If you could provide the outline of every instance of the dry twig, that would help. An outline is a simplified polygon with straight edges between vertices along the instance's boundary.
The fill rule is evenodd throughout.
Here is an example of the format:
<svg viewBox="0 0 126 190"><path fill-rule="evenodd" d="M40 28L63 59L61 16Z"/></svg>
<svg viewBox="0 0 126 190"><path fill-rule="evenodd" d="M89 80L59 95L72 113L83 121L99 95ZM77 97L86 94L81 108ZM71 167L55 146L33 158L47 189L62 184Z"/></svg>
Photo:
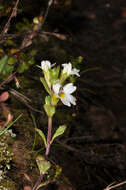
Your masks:
<svg viewBox="0 0 126 190"><path fill-rule="evenodd" d="M126 181L119 183L115 185L112 185L116 183L114 182L106 187L104 190L108 190L116 188L125 184L126 184Z"/></svg>
<svg viewBox="0 0 126 190"><path fill-rule="evenodd" d="M7 84L13 80L15 76L16 72L14 72L10 74L7 79L3 81L0 85L0 89L4 89L4 85Z"/></svg>
<svg viewBox="0 0 126 190"><path fill-rule="evenodd" d="M25 48L30 46L32 43L33 38L36 37L40 30L42 30L42 28L44 24L48 14L50 8L52 4L53 0L49 0L47 8L42 22L40 22L34 26L33 30L31 32L30 30L27 36L26 36L22 42L20 49L21 50ZM43 12L44 11L42 11L39 16L40 18L42 16Z"/></svg>
<svg viewBox="0 0 126 190"><path fill-rule="evenodd" d="M8 32L11 20L14 16L15 18L17 14L17 8L19 1L20 0L17 0L11 14L7 22L4 27L2 33L1 31L0 39L2 39L7 32Z"/></svg>
<svg viewBox="0 0 126 190"><path fill-rule="evenodd" d="M31 100L27 97L17 91L13 89L12 88L9 92L13 95L19 100L23 103L25 104L23 105L25 105L31 110L42 114L43 112L40 110L34 108L28 103L31 103Z"/></svg>
<svg viewBox="0 0 126 190"><path fill-rule="evenodd" d="M25 36L18 51L10 55L11 56L12 56L18 53L28 47L32 44L33 38L35 38L39 33L41 29L42 31L42 28L48 15L49 10L53 2L53 0L49 0L48 4L44 17L43 16L43 21L38 23L38 24L35 25L32 31L29 31L26 33L22 35L26 35ZM0 43L4 43L5 40L2 40L2 39L5 35L7 32L9 28L11 19L15 16L16 16L17 12L17 8L19 1L20 0L17 0L12 12L10 17L9 17L8 21L4 27L4 28L0 36L0 38L2 41ZM19 35L9 35L8 38L10 39L21 36ZM61 36L58 34L53 34L53 35L58 37L56 38L60 38L60 37L65 39L65 37L61 35ZM39 16L40 17L42 16L43 12L42 10Z"/></svg>

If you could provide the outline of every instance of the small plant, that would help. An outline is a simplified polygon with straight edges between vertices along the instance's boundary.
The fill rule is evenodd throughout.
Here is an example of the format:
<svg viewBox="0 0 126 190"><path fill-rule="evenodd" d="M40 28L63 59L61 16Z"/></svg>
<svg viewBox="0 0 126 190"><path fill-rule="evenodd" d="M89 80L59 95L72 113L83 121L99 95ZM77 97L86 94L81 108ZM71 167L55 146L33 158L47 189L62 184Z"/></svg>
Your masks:
<svg viewBox="0 0 126 190"><path fill-rule="evenodd" d="M40 77L40 79L48 94L45 98L45 100L44 109L48 117L48 133L46 138L42 130L38 129L36 129L36 130L42 138L45 146L45 157L39 155L36 159L37 164L40 172L40 176L38 180L32 190L39 189L41 181L43 177L51 167L51 163L47 160L47 158L49 154L51 146L55 138L63 134L66 129L66 125L60 125L55 132L53 136L52 135L52 119L56 111L56 108L59 101L60 101L65 105L69 107L72 105L76 105L76 98L71 93L75 92L77 87L73 85L73 83L67 81L69 80L72 74L73 75L80 76L79 74L79 70L75 68L72 68L72 64L68 63L62 64L63 68L64 69L60 69L60 66L54 66L57 64L51 64L50 61L42 61L40 66L37 67L41 68L44 75L44 77Z"/></svg>

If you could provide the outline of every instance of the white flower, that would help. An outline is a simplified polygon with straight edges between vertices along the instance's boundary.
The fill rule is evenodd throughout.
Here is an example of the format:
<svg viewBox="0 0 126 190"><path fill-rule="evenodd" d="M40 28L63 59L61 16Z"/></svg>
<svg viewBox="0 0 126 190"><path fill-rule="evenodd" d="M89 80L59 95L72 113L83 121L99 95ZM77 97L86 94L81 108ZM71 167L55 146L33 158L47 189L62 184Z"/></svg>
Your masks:
<svg viewBox="0 0 126 190"><path fill-rule="evenodd" d="M76 90L76 86L72 86L74 85L71 83L69 83L62 88L61 89L61 85L62 84L58 83L54 85L53 86L53 90L56 96L60 99L61 99L61 100L63 104L69 106L70 108L71 104L76 105L76 98L72 95L71 94Z"/></svg>
<svg viewBox="0 0 126 190"><path fill-rule="evenodd" d="M71 72L71 75L77 75L79 77L80 76L79 71L78 69L74 68L73 69Z"/></svg>
<svg viewBox="0 0 126 190"><path fill-rule="evenodd" d="M66 64L68 63L64 64L62 64L63 68L63 74L66 73L69 75L71 74L72 66L72 64L70 63Z"/></svg>
<svg viewBox="0 0 126 190"><path fill-rule="evenodd" d="M81 76L79 74L79 70L75 68L72 69L72 64L70 63L64 63L66 64L62 64L63 68L63 74L66 73L68 74L66 75L74 75Z"/></svg>
<svg viewBox="0 0 126 190"><path fill-rule="evenodd" d="M46 61L42 61L41 64L41 66L37 65L38 67L42 69L42 70L46 72L47 71L52 67L56 65L56 63L55 63L51 65L51 62L47 60Z"/></svg>
<svg viewBox="0 0 126 190"><path fill-rule="evenodd" d="M51 62L47 60L46 61L42 61L41 64L41 66L37 66L40 68L44 71L46 72L47 71L51 68Z"/></svg>

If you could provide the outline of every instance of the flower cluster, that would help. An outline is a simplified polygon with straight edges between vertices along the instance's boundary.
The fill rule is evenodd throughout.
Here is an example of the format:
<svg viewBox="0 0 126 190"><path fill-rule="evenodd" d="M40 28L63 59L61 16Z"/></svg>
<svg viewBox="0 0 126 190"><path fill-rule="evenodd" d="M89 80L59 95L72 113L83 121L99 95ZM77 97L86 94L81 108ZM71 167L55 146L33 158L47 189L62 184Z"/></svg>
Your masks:
<svg viewBox="0 0 126 190"><path fill-rule="evenodd" d="M50 105L55 107L57 104L59 100L61 100L63 104L70 107L72 105L70 104L76 105L76 98L71 94L76 91L76 86L73 85L73 83L64 84L67 78L68 78L72 75L80 76L79 74L79 70L75 68L72 68L72 64L70 63L68 63L62 64L63 68L60 72L60 66L52 67L56 64L51 64L51 62L46 60L41 62L41 66L37 66L40 68L41 68L44 74L44 78L40 78L40 79L50 96L47 96L45 101L47 105L43 105L46 111L46 114L50 108ZM54 109L53 112L55 112Z"/></svg>

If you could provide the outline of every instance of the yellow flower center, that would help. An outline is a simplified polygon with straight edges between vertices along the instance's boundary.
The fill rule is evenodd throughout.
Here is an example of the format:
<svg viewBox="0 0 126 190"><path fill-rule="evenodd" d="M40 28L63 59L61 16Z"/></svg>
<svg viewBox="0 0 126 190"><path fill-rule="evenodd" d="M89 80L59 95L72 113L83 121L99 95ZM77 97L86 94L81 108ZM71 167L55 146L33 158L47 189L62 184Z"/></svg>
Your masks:
<svg viewBox="0 0 126 190"><path fill-rule="evenodd" d="M64 98L65 96L65 94L63 93L59 93L60 98Z"/></svg>
<svg viewBox="0 0 126 190"><path fill-rule="evenodd" d="M57 96L55 95L53 95L53 101L56 101L57 100Z"/></svg>

